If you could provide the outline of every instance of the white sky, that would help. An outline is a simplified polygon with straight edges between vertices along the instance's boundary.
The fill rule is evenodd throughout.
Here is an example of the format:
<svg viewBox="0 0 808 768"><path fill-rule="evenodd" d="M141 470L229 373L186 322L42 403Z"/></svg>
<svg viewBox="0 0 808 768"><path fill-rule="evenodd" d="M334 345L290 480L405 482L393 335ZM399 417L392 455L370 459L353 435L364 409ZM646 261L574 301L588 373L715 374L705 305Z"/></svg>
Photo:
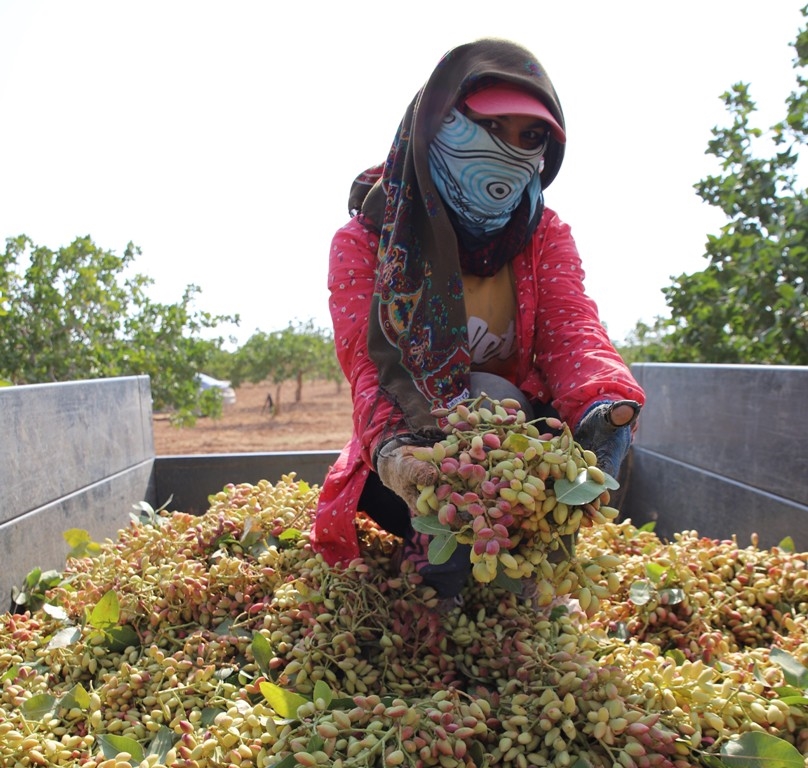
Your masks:
<svg viewBox="0 0 808 768"><path fill-rule="evenodd" d="M121 254L130 240L142 250L134 269L155 279L153 299L176 303L188 283L200 286L197 307L218 314L241 314L241 327L221 329L243 343L255 330L272 331L308 319L330 329L326 284L328 250L333 232L347 220L347 193L355 174L384 158L407 104L447 49L482 36L504 36L533 50L553 78L567 121L568 147L560 175L546 193L546 203L570 224L585 264L586 283L613 338L621 340L637 323L668 313L661 290L677 275L705 269L704 242L726 219L698 199L692 186L718 167L705 151L714 126L728 123L720 95L736 82L747 82L761 111L755 124L764 129L785 116L784 100L795 85L792 44L802 23L801 0L680 0L676 2L584 0L482 2L478 0L334 1L98 0L0 0L0 237L24 235L53 250L87 234L101 247Z"/></svg>

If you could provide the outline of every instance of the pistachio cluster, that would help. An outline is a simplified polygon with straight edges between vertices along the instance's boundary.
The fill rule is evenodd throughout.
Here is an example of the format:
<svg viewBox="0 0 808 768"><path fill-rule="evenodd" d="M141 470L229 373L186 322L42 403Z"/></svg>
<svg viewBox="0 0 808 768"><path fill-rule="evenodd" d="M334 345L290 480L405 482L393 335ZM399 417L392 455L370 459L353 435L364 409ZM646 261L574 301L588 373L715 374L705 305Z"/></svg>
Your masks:
<svg viewBox="0 0 808 768"><path fill-rule="evenodd" d="M610 593L599 572L594 579L579 567L570 569L572 542L580 529L616 519L619 510L609 506L610 492L619 486L597 466L596 454L579 446L567 425L553 418L528 421L518 400L506 399L497 402L484 394L450 408L432 412L444 422L445 438L430 447L416 449L414 456L438 468L438 481L421 489L416 508L415 528L433 536L429 552L430 561L438 564L450 556L457 544L469 544L473 577L481 583L536 578L540 604L548 604L556 595L574 594L586 610L596 607L598 598Z"/></svg>

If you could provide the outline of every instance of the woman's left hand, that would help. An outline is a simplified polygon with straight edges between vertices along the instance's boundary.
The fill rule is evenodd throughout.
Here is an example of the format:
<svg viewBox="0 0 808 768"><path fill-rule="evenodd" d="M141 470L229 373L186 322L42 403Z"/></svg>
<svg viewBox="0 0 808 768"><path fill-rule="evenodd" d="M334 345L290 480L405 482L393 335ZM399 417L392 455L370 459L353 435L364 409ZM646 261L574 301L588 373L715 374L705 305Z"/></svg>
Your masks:
<svg viewBox="0 0 808 768"><path fill-rule="evenodd" d="M629 450L632 438L632 433L642 406L638 402L631 400L619 400L621 401L597 403L589 409L579 423L575 431L575 440L585 449L593 451L598 459L598 465L604 472L616 478L621 465Z"/></svg>

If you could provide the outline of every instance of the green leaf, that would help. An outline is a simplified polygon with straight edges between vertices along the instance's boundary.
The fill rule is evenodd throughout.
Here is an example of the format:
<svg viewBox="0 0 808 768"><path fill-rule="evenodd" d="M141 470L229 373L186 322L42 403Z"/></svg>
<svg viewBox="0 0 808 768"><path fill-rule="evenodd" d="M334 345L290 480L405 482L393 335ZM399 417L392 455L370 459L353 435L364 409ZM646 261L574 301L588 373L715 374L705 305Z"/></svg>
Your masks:
<svg viewBox="0 0 808 768"><path fill-rule="evenodd" d="M779 697L782 702L791 706L795 706L808 707L808 697L800 695L788 695L786 696L781 696Z"/></svg>
<svg viewBox="0 0 808 768"><path fill-rule="evenodd" d="M46 589L58 585L62 580L62 574L56 570L51 569L42 573L38 582L39 589Z"/></svg>
<svg viewBox="0 0 808 768"><path fill-rule="evenodd" d="M232 627L237 621L232 617L226 617L221 623L217 625L214 631L214 634L222 636L232 635L238 637L246 637L250 636L248 631L242 626Z"/></svg>
<svg viewBox="0 0 808 768"><path fill-rule="evenodd" d="M800 689L787 685L782 686L774 687L774 691L778 697L782 699L791 696L802 696L804 692Z"/></svg>
<svg viewBox="0 0 808 768"><path fill-rule="evenodd" d="M661 602L668 605L675 605L683 602L685 598L685 594L683 590L679 588L664 588L658 591Z"/></svg>
<svg viewBox="0 0 808 768"><path fill-rule="evenodd" d="M136 524L143 525L145 526L151 524L155 517L155 512L151 505L147 501L142 501L137 504L132 505L133 509L137 511L139 514L129 513L130 520Z"/></svg>
<svg viewBox="0 0 808 768"><path fill-rule="evenodd" d="M257 559L266 552L268 552L272 542L270 542L270 537L260 537L253 543L247 546L246 550L249 555ZM281 543L279 540L275 540L275 546Z"/></svg>
<svg viewBox="0 0 808 768"><path fill-rule="evenodd" d="M19 675L20 666L15 664L15 665L10 666L0 678L0 682L3 682L7 680L13 680Z"/></svg>
<svg viewBox="0 0 808 768"><path fill-rule="evenodd" d="M277 538L281 541L295 541L299 539L302 535L302 531L298 529L294 528L290 528L283 531Z"/></svg>
<svg viewBox="0 0 808 768"><path fill-rule="evenodd" d="M311 753L316 752L322 750L324 745L324 741L322 737L315 733L310 736L310 737L306 745L305 751Z"/></svg>
<svg viewBox="0 0 808 768"><path fill-rule="evenodd" d="M60 702L60 706L69 710L75 708L87 711L90 705L90 696L86 689L79 683L72 687L63 697Z"/></svg>
<svg viewBox="0 0 808 768"><path fill-rule="evenodd" d="M253 526L256 521L252 518L248 518L245 522L243 532L239 540L239 542L245 550L249 550L261 543L265 536L263 531L259 526L253 529Z"/></svg>
<svg viewBox="0 0 808 768"><path fill-rule="evenodd" d="M96 737L96 741L101 747L103 755L108 759L114 758L123 751L131 755L130 763L133 765L139 765L145 758L143 749L139 742L129 737L121 736L113 734L101 734Z"/></svg>
<svg viewBox="0 0 808 768"><path fill-rule="evenodd" d="M761 683L766 687L770 687L757 662L753 662L752 669L755 680Z"/></svg>
<svg viewBox="0 0 808 768"><path fill-rule="evenodd" d="M788 684L804 690L808 687L808 669L794 657L787 652L779 648L773 647L770 652L770 660L779 665L783 671L785 680Z"/></svg>
<svg viewBox="0 0 808 768"><path fill-rule="evenodd" d="M472 760L475 768L482 768L488 764L485 749L479 741L474 740L469 747L468 753ZM573 768L578 768L577 762Z"/></svg>
<svg viewBox="0 0 808 768"><path fill-rule="evenodd" d="M215 551L214 556L218 556L220 557L226 554L225 550L229 547L232 547L240 544L241 543L229 532L215 539L214 544Z"/></svg>
<svg viewBox="0 0 808 768"><path fill-rule="evenodd" d="M179 739L179 736L174 733L165 725L161 725L149 745L146 756L157 755L159 764L165 763L167 755L170 750ZM204 715L205 710L203 710L203 721Z"/></svg>
<svg viewBox="0 0 808 768"><path fill-rule="evenodd" d="M451 532L451 528L447 525L440 522L436 515L417 515L412 518L412 526L416 531L430 535L437 535Z"/></svg>
<svg viewBox="0 0 808 768"><path fill-rule="evenodd" d="M646 581L636 581L629 587L629 598L631 602L638 606L644 605L651 600L653 591L651 585Z"/></svg>
<svg viewBox="0 0 808 768"><path fill-rule="evenodd" d="M628 641L630 636L626 623L621 621L616 623L613 629L608 632L608 637L614 637L623 641Z"/></svg>
<svg viewBox="0 0 808 768"><path fill-rule="evenodd" d="M288 755L278 762L270 764L267 768L297 768L299 765L293 753Z"/></svg>
<svg viewBox="0 0 808 768"><path fill-rule="evenodd" d="M201 712L200 723L207 727L213 724L217 716L226 712L227 710L222 707L204 707Z"/></svg>
<svg viewBox="0 0 808 768"><path fill-rule="evenodd" d="M342 697L338 697L331 700L330 705L331 710L339 709L340 710L349 710L354 708L356 704L353 698Z"/></svg>
<svg viewBox="0 0 808 768"><path fill-rule="evenodd" d="M52 695L43 693L35 695L24 701L20 708L25 719L39 721L44 719L46 715L53 715L57 707L57 700Z"/></svg>
<svg viewBox="0 0 808 768"><path fill-rule="evenodd" d="M523 453L530 446L530 439L525 435L513 432L511 432L502 442L502 448L517 453Z"/></svg>
<svg viewBox="0 0 808 768"><path fill-rule="evenodd" d="M145 512L147 515L152 516L155 514L155 511L151 504L146 501L141 501L132 505L133 509L137 510L141 512Z"/></svg>
<svg viewBox="0 0 808 768"><path fill-rule="evenodd" d="M784 551L792 553L796 551L795 544L792 537L788 536L779 541L778 547Z"/></svg>
<svg viewBox="0 0 808 768"><path fill-rule="evenodd" d="M43 572L37 567L28 572L20 588L14 587L12 591L13 600L16 605L25 606L32 612L39 609L45 601L44 596L48 589L62 582L62 576L58 571L50 570ZM51 606L58 613L58 608Z"/></svg>
<svg viewBox="0 0 808 768"><path fill-rule="evenodd" d="M498 567L496 575L492 583L496 586L518 595L522 594L523 590L523 586L521 580L508 576Z"/></svg>
<svg viewBox="0 0 808 768"><path fill-rule="evenodd" d="M100 545L92 540L88 532L83 529L73 528L63 532L63 537L71 549L67 556L76 558L96 554L100 551Z"/></svg>
<svg viewBox="0 0 808 768"><path fill-rule="evenodd" d="M66 648L78 642L81 638L81 630L77 627L65 627L52 636L47 646L49 649L56 648Z"/></svg>
<svg viewBox="0 0 808 768"><path fill-rule="evenodd" d="M136 524L158 528L168 522L168 518L158 514L163 511L171 501L174 495L168 497L168 500L160 508L156 510L145 500L133 505L133 509L137 510L139 514L130 513L130 519Z"/></svg>
<svg viewBox="0 0 808 768"><path fill-rule="evenodd" d="M47 614L53 618L60 621L66 621L68 617L67 613L63 607L54 605L46 602L42 606L42 610Z"/></svg>
<svg viewBox="0 0 808 768"><path fill-rule="evenodd" d="M428 559L431 564L438 565L444 563L449 559L456 549L457 545L457 538L451 533L445 534L443 533L435 536L430 542L428 549Z"/></svg>
<svg viewBox="0 0 808 768"><path fill-rule="evenodd" d="M556 622L562 618L569 614L569 610L567 606L563 604L557 604L551 608L550 615L550 620Z"/></svg>
<svg viewBox="0 0 808 768"><path fill-rule="evenodd" d="M645 566L645 570L646 574L655 584L659 584L667 572L668 569L654 562L648 562Z"/></svg>
<svg viewBox="0 0 808 768"><path fill-rule="evenodd" d="M104 631L105 637L104 646L111 651L116 652L121 652L131 647L135 648L140 645L140 639L135 630L131 625L119 625L110 627Z"/></svg>
<svg viewBox="0 0 808 768"><path fill-rule="evenodd" d="M274 655L269 640L263 635L258 632L254 632L251 644L251 650L261 672L266 675L270 675L270 662Z"/></svg>
<svg viewBox="0 0 808 768"><path fill-rule="evenodd" d="M721 746L721 753L724 762L728 768L785 768L804 768L804 758L795 747L784 740L771 734L760 732L747 732L736 738L731 738Z"/></svg>
<svg viewBox="0 0 808 768"><path fill-rule="evenodd" d="M329 707L333 699L333 692L328 684L322 680L317 680L314 686L312 698L315 701L322 699L325 703L326 708Z"/></svg>
<svg viewBox="0 0 808 768"><path fill-rule="evenodd" d="M677 649L670 649L664 653L665 658L669 658L673 660L676 666L681 666L686 660L686 656L681 650Z"/></svg>
<svg viewBox="0 0 808 768"><path fill-rule="evenodd" d="M580 471L575 480L571 482L565 478L556 480L553 487L556 496L559 501L571 506L578 506L589 503L600 496L606 488L605 484L596 482L587 476L586 471Z"/></svg>
<svg viewBox="0 0 808 768"><path fill-rule="evenodd" d="M93 627L100 629L106 629L118 624L120 616L120 607L117 595L114 590L109 590L98 602L91 611L88 620L88 624Z"/></svg>
<svg viewBox="0 0 808 768"><path fill-rule="evenodd" d="M24 584L25 586L30 589L34 587L39 583L41 576L41 570L39 567L35 567L25 575Z"/></svg>
<svg viewBox="0 0 808 768"><path fill-rule="evenodd" d="M264 681L259 684L260 691L269 704L277 714L284 718L296 718L298 708L309 701L296 692L288 691L273 683Z"/></svg>

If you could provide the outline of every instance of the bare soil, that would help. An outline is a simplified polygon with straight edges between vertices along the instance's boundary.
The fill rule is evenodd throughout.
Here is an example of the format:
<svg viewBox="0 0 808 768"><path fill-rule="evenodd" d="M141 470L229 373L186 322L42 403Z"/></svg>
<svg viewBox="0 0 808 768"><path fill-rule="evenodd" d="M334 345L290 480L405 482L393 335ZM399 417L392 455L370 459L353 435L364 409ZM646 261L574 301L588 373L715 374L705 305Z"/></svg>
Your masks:
<svg viewBox="0 0 808 768"><path fill-rule="evenodd" d="M307 381L303 384L300 401L295 402L295 383L287 382L282 385L279 398L277 386L267 383L255 385L247 383L236 389L236 404L224 407L222 418L200 418L193 427L174 427L167 415L156 414L153 421L155 453L160 456L177 455L323 450L340 450L350 437L352 428L352 411L349 386L346 381L338 388L334 382ZM271 413L266 407L267 397L271 393L276 408Z"/></svg>

